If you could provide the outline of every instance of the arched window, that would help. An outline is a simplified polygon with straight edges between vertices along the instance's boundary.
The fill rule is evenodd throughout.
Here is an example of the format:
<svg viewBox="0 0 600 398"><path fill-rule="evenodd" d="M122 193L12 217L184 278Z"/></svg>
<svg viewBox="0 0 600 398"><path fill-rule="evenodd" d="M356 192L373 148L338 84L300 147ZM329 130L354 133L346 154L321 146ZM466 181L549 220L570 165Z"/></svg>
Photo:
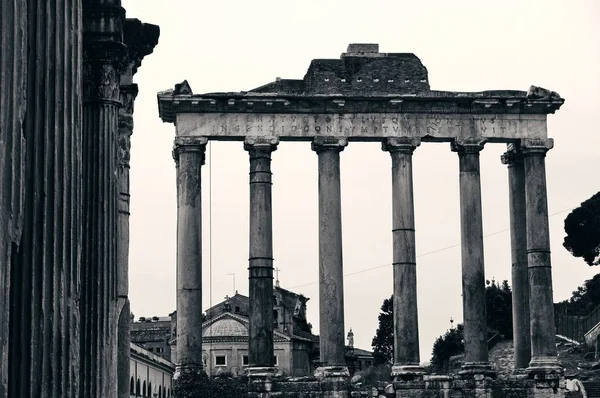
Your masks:
<svg viewBox="0 0 600 398"><path fill-rule="evenodd" d="M162 388L162 392L164 393L162 393L163 397L167 398L166 397L166 387L163 386Z"/></svg>
<svg viewBox="0 0 600 398"><path fill-rule="evenodd" d="M131 395L135 394L135 383L133 375L130 380L130 393Z"/></svg>
<svg viewBox="0 0 600 398"><path fill-rule="evenodd" d="M151 382L149 382L148 387L148 396L151 397L153 396L152 391L152 387Z"/></svg>
<svg viewBox="0 0 600 398"><path fill-rule="evenodd" d="M139 396L141 392L140 385L140 381L138 377L136 385L136 395L138 395Z"/></svg>
<svg viewBox="0 0 600 398"><path fill-rule="evenodd" d="M143 382L142 396L146 397L147 396L146 381Z"/></svg>

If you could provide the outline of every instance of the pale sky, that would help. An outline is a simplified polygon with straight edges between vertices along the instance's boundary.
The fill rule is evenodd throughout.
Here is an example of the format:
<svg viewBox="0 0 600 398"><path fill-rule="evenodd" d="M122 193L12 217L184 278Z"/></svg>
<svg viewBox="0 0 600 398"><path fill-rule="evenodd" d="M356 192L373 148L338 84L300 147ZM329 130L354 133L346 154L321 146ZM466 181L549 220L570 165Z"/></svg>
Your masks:
<svg viewBox="0 0 600 398"><path fill-rule="evenodd" d="M130 299L134 316L163 316L175 310L176 202L175 165L171 156L175 127L159 119L156 94L186 79L195 93L249 90L279 78L302 78L313 58L338 58L350 43L379 43L381 52L414 52L427 68L432 90L475 91L498 89L526 90L533 84L558 92L567 101L557 113L548 117L548 133L556 142L546 158L552 256L554 301L562 300L599 270L570 255L562 246L564 219L570 210L600 190L597 174L600 143L596 120L600 107L600 23L600 1L505 0L501 1L332 1L328 0L274 1L122 0L128 17L159 25L162 33L154 53L146 57L134 80L140 85L135 107L131 163ZM370 350L382 301L392 295L391 158L375 143L351 143L341 154L345 311L346 332L351 326L355 334L355 346ZM458 158L448 144L423 143L414 153L414 176L420 345L422 362L430 359L433 341L450 327L450 318L462 322L458 169ZM241 142L215 142L203 168L203 310L233 293L233 276L240 293L248 295L248 155ZM307 315L315 333L319 333L318 260L317 157L308 143L283 142L273 154L273 217L275 266L280 268L281 287L309 296ZM507 170L499 161L506 145L487 144L481 155L481 167L486 279L509 280L511 270Z"/></svg>

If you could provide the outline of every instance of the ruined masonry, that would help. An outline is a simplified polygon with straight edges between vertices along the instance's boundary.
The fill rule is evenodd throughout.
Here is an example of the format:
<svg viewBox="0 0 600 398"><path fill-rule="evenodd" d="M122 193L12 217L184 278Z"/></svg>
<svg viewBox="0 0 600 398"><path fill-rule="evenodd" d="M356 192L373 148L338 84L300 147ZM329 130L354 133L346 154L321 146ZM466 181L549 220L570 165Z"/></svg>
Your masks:
<svg viewBox="0 0 600 398"><path fill-rule="evenodd" d="M351 44L339 59L314 59L302 80L280 79L247 92L194 94L186 81L158 94L159 114L163 121L175 124L176 135L173 153L177 169L178 220L177 249L177 305L178 317L177 372L202 372L201 288L201 172L208 140L232 140L242 142L249 155L250 182L249 281L250 317L249 369L250 397L297 396L300 390L312 397L349 397L348 369L344 365L344 303L340 180L340 158L345 147L363 141L378 141L391 157L393 197L392 233L393 237L394 308L402 309L394 314L394 386L397 397L485 396L490 393L526 397L564 397L564 382L555 347L545 168L545 154L554 144L547 134L547 115L555 112L565 102L557 93L533 86L526 91L497 90L472 93L431 90L427 70L416 55L408 53L380 53L377 44ZM278 379L273 362L272 298L273 282L271 190L271 155L280 141L310 141L318 161L320 323L321 364L312 381L292 382ZM414 207L413 200L412 153L424 142L450 142L450 149L457 153L460 196L465 361L459 378L427 375L419 365ZM487 355L485 289L479 154L487 144L507 143L507 151L501 160L508 165L509 180L516 367L512 380L497 381Z"/></svg>

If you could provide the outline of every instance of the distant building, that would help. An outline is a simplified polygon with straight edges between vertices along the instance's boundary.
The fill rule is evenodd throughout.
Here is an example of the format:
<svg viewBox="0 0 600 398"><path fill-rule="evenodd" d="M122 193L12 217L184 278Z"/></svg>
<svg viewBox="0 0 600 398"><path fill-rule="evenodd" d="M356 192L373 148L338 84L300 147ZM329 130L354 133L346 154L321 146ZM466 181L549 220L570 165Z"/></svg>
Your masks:
<svg viewBox="0 0 600 398"><path fill-rule="evenodd" d="M249 363L248 359L249 297L237 293L232 297L226 296L224 300L209 308L203 316L203 367L209 375L228 373L235 375L241 375ZM274 347L274 362L282 373L294 377L307 376L312 375L319 364L319 337L311 333L312 326L307 322L306 314L308 298L277 286L273 289ZM132 342L173 363L177 363L176 321L177 317L176 311L165 317L142 318L137 322L133 322L131 336ZM363 369L373 364L373 357L370 352L347 346L346 358L351 372Z"/></svg>
<svg viewBox="0 0 600 398"><path fill-rule="evenodd" d="M130 346L130 397L148 397L169 398L173 396L172 385L172 378L175 368L174 364L167 360L159 356L132 343Z"/></svg>

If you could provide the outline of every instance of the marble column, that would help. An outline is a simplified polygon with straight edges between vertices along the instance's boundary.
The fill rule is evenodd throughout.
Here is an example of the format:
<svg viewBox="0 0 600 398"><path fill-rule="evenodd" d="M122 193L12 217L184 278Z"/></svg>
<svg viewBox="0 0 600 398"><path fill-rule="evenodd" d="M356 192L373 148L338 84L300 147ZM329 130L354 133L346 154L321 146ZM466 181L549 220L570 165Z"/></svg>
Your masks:
<svg viewBox="0 0 600 398"><path fill-rule="evenodd" d="M531 359L528 370L532 373L562 373L562 369L558 362L555 339L555 326L553 300L548 217L545 160L546 152L553 147L553 139L524 139L520 141L524 157L525 175L526 209L527 252L529 276L529 296L531 347Z"/></svg>
<svg viewBox="0 0 600 398"><path fill-rule="evenodd" d="M83 240L82 249L81 344L82 362L80 376L81 387L80 394L81 398L118 396L117 368L118 324L119 319L117 238L118 224L118 167L117 163L118 123L118 113L121 106L119 89L121 68L126 60L127 49L123 42L124 9L120 5L120 0L83 0L83 114L82 175L83 179L82 202Z"/></svg>
<svg viewBox="0 0 600 398"><path fill-rule="evenodd" d="M316 376L323 377L345 377L349 375L345 360L344 300L343 289L342 223L341 214L340 153L348 143L346 138L328 137L320 136L315 138L312 144L312 149L318 154L319 230L319 273L320 327L320 359L321 365L316 371Z"/></svg>
<svg viewBox="0 0 600 398"><path fill-rule="evenodd" d="M394 364L392 368L392 376L403 378L412 378L426 373L420 365L417 295L416 260L412 159L413 150L421 143L419 138L389 138L383 142L382 150L390 152L392 160L392 223L393 245L393 277L394 293L393 297L394 317Z"/></svg>
<svg viewBox="0 0 600 398"><path fill-rule="evenodd" d="M59 0L51 2L39 0L5 1L1 3L2 33L0 37L1 92L0 161L0 235L4 235L7 224L10 237L10 314L2 313L2 327L6 326L6 316L10 316L8 352L2 351L2 379L0 386L0 397L77 397L79 385L78 374L80 361L79 340L79 281L81 258L81 95L81 2L77 0ZM9 162L10 174L4 174L6 158ZM1 271L4 284L9 276ZM0 269L5 267L4 259L0 258ZM6 243L2 236L0 247ZM12 219L4 224L7 215ZM6 214L6 208L15 214ZM7 335L2 333L3 344ZM0 256L7 254L0 249ZM8 200L9 208L3 207ZM5 186L10 181L14 186Z"/></svg>
<svg viewBox="0 0 600 398"><path fill-rule="evenodd" d="M27 8L27 0L0 0L0 26L5 27L0 36L0 398L8 398L9 369L13 367L9 363L9 331L11 279L11 273L16 272L16 256L21 238L23 226L23 204L25 184L24 176L25 168L25 140L23 126L26 107L27 47L27 14L20 11Z"/></svg>
<svg viewBox="0 0 600 398"><path fill-rule="evenodd" d="M177 167L177 303L177 361L175 379L183 372L201 373L203 364L202 359L202 218L201 195L201 168L205 160L205 151L208 139L204 137L181 137L176 137L173 152Z"/></svg>
<svg viewBox="0 0 600 398"><path fill-rule="evenodd" d="M275 373L273 360L274 356L273 339L273 247L272 224L272 207L271 154L277 147L278 137L247 137L244 143L244 149L249 152L250 164L249 182L250 186L249 248L249 365L248 372L250 376L258 374Z"/></svg>
<svg viewBox="0 0 600 398"><path fill-rule="evenodd" d="M462 292L463 302L465 361L461 373L466 376L476 374L491 374L492 370L488 359L484 264L483 232L479 154L485 143L485 139L477 137L469 137L454 140L451 145L453 151L458 152L460 175L459 179L460 199L461 229Z"/></svg>
<svg viewBox="0 0 600 398"><path fill-rule="evenodd" d="M131 312L128 296L129 256L129 230L130 180L129 176L130 164L131 136L133 132L133 120L134 102L138 92L138 86L133 81L133 77L145 56L151 53L158 41L159 31L158 26L143 23L136 19L126 19L124 27L124 40L128 50L126 66L122 71L120 78L120 99L122 106L119 111L118 120L118 219L117 242L117 258L118 328L117 336L118 352L117 366L118 378L118 398L126 398L130 397L130 348Z"/></svg>
<svg viewBox="0 0 600 398"><path fill-rule="evenodd" d="M531 357L529 301L529 289L526 232L526 208L525 185L525 173L523 155L518 144L509 144L507 152L501 158L503 164L508 165L511 248L512 270L512 311L514 354L514 370L527 368Z"/></svg>

